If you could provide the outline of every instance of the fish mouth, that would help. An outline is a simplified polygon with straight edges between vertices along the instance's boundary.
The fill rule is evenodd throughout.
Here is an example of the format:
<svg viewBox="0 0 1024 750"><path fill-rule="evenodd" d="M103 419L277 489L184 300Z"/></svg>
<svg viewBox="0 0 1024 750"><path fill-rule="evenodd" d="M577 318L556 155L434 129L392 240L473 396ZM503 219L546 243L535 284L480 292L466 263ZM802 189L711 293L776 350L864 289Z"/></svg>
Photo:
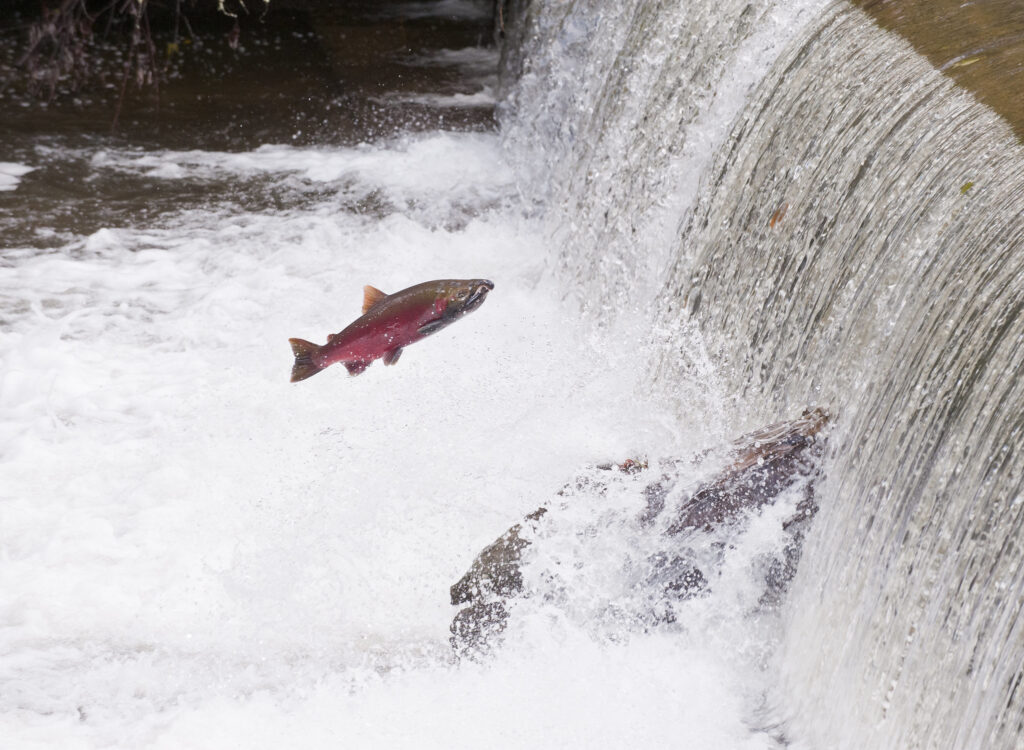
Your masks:
<svg viewBox="0 0 1024 750"><path fill-rule="evenodd" d="M470 295L463 304L460 311L461 314L465 314L475 309L481 305L486 298L489 291L493 290L494 286L493 282L486 280L480 280Z"/></svg>

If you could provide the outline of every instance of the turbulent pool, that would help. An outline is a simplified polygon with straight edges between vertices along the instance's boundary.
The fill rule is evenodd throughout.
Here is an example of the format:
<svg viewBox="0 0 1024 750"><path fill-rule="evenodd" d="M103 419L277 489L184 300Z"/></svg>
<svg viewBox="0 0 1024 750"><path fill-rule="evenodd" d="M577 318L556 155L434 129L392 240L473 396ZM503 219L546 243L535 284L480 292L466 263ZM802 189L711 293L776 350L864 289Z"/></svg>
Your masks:
<svg viewBox="0 0 1024 750"><path fill-rule="evenodd" d="M607 742L658 745L692 734L722 748L746 741L743 680L698 639L594 636L582 622L533 633L490 664L455 664L449 645L449 588L482 544L555 492L585 464L669 449L681 432L637 387L641 363L630 342L602 336L565 305L548 265L550 242L527 211L500 136L487 122L497 65L495 49L421 47L388 62L436 71L420 92L376 92L380 122L363 133L350 124L319 143L295 136L289 112L266 143L206 132L203 120L187 123L200 147L185 148L187 133L148 142L34 122L11 128L0 294L2 370L0 447L2 736L6 747L324 747L593 746ZM480 312L408 352L393 369L378 364L356 379L336 367L305 383L290 385L288 336L322 339L358 315L364 283L392 292L423 279L492 278L497 288ZM449 111L461 105L457 128L424 126L422 110Z"/></svg>

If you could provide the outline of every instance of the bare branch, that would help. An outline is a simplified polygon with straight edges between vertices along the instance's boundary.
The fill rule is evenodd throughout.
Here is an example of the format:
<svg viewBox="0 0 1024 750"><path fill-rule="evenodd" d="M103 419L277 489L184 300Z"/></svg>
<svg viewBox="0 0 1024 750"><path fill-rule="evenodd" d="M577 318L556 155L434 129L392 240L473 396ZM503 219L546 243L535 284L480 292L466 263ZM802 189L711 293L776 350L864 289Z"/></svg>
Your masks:
<svg viewBox="0 0 1024 750"><path fill-rule="evenodd" d="M159 82L166 69L159 60L151 23L152 4L147 0L61 0L55 8L43 11L40 19L30 27L27 49L16 63L26 71L28 90L40 94L45 90L48 99L53 100L62 86L71 90L78 89L89 80L91 55L95 53L94 27L103 22L103 39L118 28L123 29L126 37L119 95L114 120L115 126L131 80L138 88L153 87L159 99ZM239 31L237 9L249 14L245 0L234 0L235 5L229 7L226 0L198 0L237 21L226 38L232 49L238 46ZM178 51L179 28L182 22L190 36L192 30L181 0L174 0L173 33L173 50ZM263 0L264 11L269 7L269 0Z"/></svg>

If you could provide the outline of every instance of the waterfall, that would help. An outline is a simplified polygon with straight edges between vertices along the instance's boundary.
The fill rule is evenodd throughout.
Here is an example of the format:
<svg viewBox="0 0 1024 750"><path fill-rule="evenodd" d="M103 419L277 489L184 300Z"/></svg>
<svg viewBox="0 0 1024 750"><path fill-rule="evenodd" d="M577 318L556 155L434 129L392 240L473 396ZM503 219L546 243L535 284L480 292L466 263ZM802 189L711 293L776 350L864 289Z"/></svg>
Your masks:
<svg viewBox="0 0 1024 750"><path fill-rule="evenodd" d="M649 381L680 421L717 419L731 429L768 421L813 403L836 415L818 518L785 611L785 634L775 656L782 680L771 702L796 740L816 748L1011 748L1024 739L1024 496L1023 413L1024 317L1024 150L1004 121L938 72L907 43L849 4L730 2L600 4L517 4L519 25L510 29L504 68L519 80L506 90L505 135L527 152L524 190L546 198L546 230L561 250L556 265L572 294L602 322L633 311L654 331ZM722 399L697 404L684 384L713 379Z"/></svg>
<svg viewBox="0 0 1024 750"><path fill-rule="evenodd" d="M557 263L583 305L604 319L619 309L647 308L658 292L678 218L692 202L701 169L743 102L746 90L821 1L799 0L776 5L768 0L691 3L633 1L608 5L598 1L566 3L526 13L529 30L518 32L528 52L505 56L506 77L514 76L518 83L506 101L505 132L525 166L531 191L545 202L552 243L563 248ZM589 292L600 288L600 303Z"/></svg>

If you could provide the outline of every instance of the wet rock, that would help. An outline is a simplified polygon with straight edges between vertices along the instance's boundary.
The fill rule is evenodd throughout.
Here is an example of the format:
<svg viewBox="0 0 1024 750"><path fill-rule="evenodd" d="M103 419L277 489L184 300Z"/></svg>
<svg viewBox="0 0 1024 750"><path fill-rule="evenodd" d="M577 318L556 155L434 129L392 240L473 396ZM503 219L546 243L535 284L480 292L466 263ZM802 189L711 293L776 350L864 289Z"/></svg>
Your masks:
<svg viewBox="0 0 1024 750"><path fill-rule="evenodd" d="M531 526L547 512L546 508L541 508L525 517L524 523L514 525L504 534L481 551L465 575L450 588L451 604L456 605L491 597L507 598L517 594L522 590L522 578L520 567L521 551L531 543L523 537L523 524Z"/></svg>
<svg viewBox="0 0 1024 750"><path fill-rule="evenodd" d="M731 451L731 461L715 480L702 486L681 505L667 531L671 535L690 529L710 530L734 519L743 511L757 510L770 503L799 479L814 473L823 445L817 438L829 418L824 411L817 409L793 421L776 424L744 436L735 442ZM813 499L813 490L808 486L807 496L798 508L798 514L787 523L796 523L802 518L812 516L817 509Z"/></svg>
<svg viewBox="0 0 1024 750"><path fill-rule="evenodd" d="M653 572L645 579L645 584L654 595L655 601L661 601L664 605L656 609L655 620L670 623L675 621L675 615L670 603L684 601L706 594L709 590L709 583L702 570L687 557L659 552L648 558Z"/></svg>
<svg viewBox="0 0 1024 750"><path fill-rule="evenodd" d="M504 630L508 619L508 613L504 600L477 601L457 613L450 627L452 634L450 641L455 652L460 656L478 657L488 653L497 636Z"/></svg>
<svg viewBox="0 0 1024 750"><path fill-rule="evenodd" d="M710 586L706 573L695 564L687 549L694 536L725 529L774 502L782 493L803 482L802 497L792 515L782 523L788 540L780 555L771 559L765 569L765 590L760 602L764 606L778 605L797 569L803 537L818 507L814 495L814 484L824 443L821 434L830 418L821 408L805 412L800 418L768 426L739 438L726 449L726 465L715 476L673 504L670 519L663 518L684 462L677 460L662 461L663 474L642 488L646 506L635 520L638 526L678 542L678 552L655 552L646 559L647 574L641 583L659 603L652 619L669 623L676 619L671 604L707 594ZM453 648L460 655L477 656L490 650L506 627L511 599L526 596L521 567L524 550L531 545L549 510L542 506L481 551L465 575L450 589L452 605L467 605L456 614L451 627ZM562 497L581 494L600 498L608 488L592 477L582 477L559 493ZM648 469L646 462L630 459L623 463L598 465L597 469L636 475ZM689 466L707 459L707 452L685 462Z"/></svg>

